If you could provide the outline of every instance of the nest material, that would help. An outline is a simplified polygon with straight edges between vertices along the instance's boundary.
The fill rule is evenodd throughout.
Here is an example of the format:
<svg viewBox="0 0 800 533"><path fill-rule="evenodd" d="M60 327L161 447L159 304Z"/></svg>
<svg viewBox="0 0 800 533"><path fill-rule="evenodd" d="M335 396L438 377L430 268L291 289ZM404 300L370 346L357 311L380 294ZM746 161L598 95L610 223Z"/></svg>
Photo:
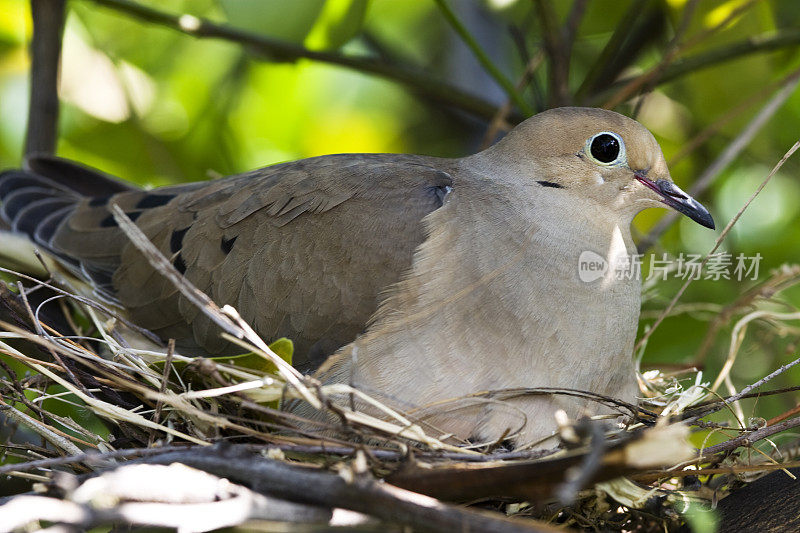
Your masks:
<svg viewBox="0 0 800 533"><path fill-rule="evenodd" d="M0 510L0 530L15 530L37 519L86 527L105 523L151 524L199 531L261 519L291 523L342 523L342 508L359 514L343 515L361 527L382 529L396 524L432 529L470 527L475 530L546 531L553 523L588 529L659 530L685 522L689 508L708 509L734 485L744 483L755 474L795 466L786 450L753 446L756 442L800 424L800 417L744 422L739 401L799 361L794 361L725 400L714 392L728 377L747 324L756 319L783 323L800 317L761 309L738 320L731 343L729 363L711 387L696 370L679 375L646 372L641 383L649 398L639 408L583 391L546 388L487 392L495 402L520 393L577 395L618 409L627 415L627 423L616 427L596 420L560 421L560 449L507 451L500 442L451 445L406 413L397 412L361 391L345 385L323 385L298 373L229 308L220 308L191 286L118 211L117 219L153 264L250 354L239 358L196 358L177 353L172 349L133 348L146 334L99 301L17 273L16 293L2 284L2 308L0 410L6 426L30 432L27 437L4 436L6 465L0 467L0 475L38 481L37 490L45 495L12 496ZM334 414L326 421L303 419L278 407L287 400L301 401ZM775 273L762 287L786 287L800 280L800 267L791 267ZM727 440L697 451L685 439L691 429L708 433L706 440L726 434ZM737 419L733 425L707 423L700 418L727 408ZM348 400L353 395L386 415L382 418L355 410ZM472 503L493 513L458 507L452 503ZM40 446L13 442L33 442L30 433L45 442ZM64 313L48 314L48 307L59 306Z"/></svg>

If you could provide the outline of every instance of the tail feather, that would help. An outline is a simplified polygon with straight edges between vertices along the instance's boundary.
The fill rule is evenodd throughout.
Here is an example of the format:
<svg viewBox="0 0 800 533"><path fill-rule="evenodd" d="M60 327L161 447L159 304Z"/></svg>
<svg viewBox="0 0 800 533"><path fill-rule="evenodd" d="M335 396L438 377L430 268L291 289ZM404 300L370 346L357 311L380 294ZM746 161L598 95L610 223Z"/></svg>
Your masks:
<svg viewBox="0 0 800 533"><path fill-rule="evenodd" d="M106 298L113 292L111 279L118 262L118 249L122 240L109 235L97 241L83 239L69 231L70 222L80 212L82 219L88 217L104 217L109 215L106 209L108 199L115 194L128 192L137 197L136 189L102 173L65 160L50 156L33 156L26 161L23 169L10 170L0 173L0 216L14 232L26 234L34 243L55 257L66 267L77 275L93 282ZM114 232L117 228L108 228L107 232ZM76 243L70 247L71 240Z"/></svg>
<svg viewBox="0 0 800 533"><path fill-rule="evenodd" d="M75 209L74 205L70 203L53 211L49 214L43 217L32 235L33 241L38 242L46 243L50 246L54 237L55 233L62 222Z"/></svg>
<svg viewBox="0 0 800 533"><path fill-rule="evenodd" d="M49 245L48 241L39 239L36 234L42 220L55 211L59 213L62 219L71 212L75 207L75 202L71 200L63 198L55 198L51 196L37 197L30 195L20 195L19 200L27 201L27 205L19 209L11 222L12 226L12 230L30 235L37 242L43 245ZM60 211L65 208L69 208L62 211Z"/></svg>
<svg viewBox="0 0 800 533"><path fill-rule="evenodd" d="M49 178L59 184L63 184L66 190L76 193L81 196L92 198L102 196L108 196L122 192L137 190L137 188L101 171L81 165L72 161L45 154L35 154L27 157L23 166L30 173L40 176Z"/></svg>

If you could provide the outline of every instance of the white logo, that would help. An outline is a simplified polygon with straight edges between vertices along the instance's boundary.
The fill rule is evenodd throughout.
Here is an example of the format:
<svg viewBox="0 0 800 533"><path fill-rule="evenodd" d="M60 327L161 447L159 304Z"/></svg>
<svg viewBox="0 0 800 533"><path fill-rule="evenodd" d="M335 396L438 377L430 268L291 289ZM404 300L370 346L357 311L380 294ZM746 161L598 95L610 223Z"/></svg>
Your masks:
<svg viewBox="0 0 800 533"><path fill-rule="evenodd" d="M594 281L603 277L608 270L608 263L602 256L592 251L583 251L580 255L578 261L578 269L579 279L584 282L589 283Z"/></svg>

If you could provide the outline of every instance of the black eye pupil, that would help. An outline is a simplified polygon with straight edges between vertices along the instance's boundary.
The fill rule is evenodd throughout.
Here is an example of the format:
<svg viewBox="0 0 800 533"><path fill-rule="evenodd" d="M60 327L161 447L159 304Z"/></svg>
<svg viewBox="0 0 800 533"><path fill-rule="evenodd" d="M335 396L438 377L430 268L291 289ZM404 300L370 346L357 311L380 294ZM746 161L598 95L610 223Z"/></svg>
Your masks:
<svg viewBox="0 0 800 533"><path fill-rule="evenodd" d="M620 145L618 139L609 134L600 134L593 139L590 149L593 157L599 161L605 163L610 163L618 158L620 151Z"/></svg>

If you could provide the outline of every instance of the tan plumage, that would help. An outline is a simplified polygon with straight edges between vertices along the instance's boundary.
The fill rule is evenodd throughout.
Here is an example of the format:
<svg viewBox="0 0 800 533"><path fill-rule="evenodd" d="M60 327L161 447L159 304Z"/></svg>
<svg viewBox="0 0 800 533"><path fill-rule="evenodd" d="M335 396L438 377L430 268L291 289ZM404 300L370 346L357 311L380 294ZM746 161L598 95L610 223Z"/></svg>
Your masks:
<svg viewBox="0 0 800 533"><path fill-rule="evenodd" d="M327 156L274 166L218 181L141 191L87 177L95 192L87 191L81 170L54 161L33 162L28 172L11 171L0 176L0 198L5 218L117 299L138 323L162 336L215 354L227 350L215 327L142 259L109 218L108 204L117 202L155 244L195 284L219 304L233 304L266 340L284 335L294 339L301 368L314 368L324 357L344 345L325 373L329 380L351 381L386 398L388 402L406 409L487 389L541 386L581 388L632 400L636 391L631 356L639 309L639 281L614 279L610 274L594 283L580 282L576 262L581 251L635 253L628 226L637 211L666 202L707 226L711 223L707 212L673 185L658 144L649 132L636 122L610 111L562 107L530 118L489 150L458 160L392 154ZM496 438L507 428L521 427L520 443L549 432L557 401L537 396L514 401L515 410L483 403L429 419L443 430L463 437ZM622 155L608 165L594 158L591 140L604 131L622 142Z"/></svg>

